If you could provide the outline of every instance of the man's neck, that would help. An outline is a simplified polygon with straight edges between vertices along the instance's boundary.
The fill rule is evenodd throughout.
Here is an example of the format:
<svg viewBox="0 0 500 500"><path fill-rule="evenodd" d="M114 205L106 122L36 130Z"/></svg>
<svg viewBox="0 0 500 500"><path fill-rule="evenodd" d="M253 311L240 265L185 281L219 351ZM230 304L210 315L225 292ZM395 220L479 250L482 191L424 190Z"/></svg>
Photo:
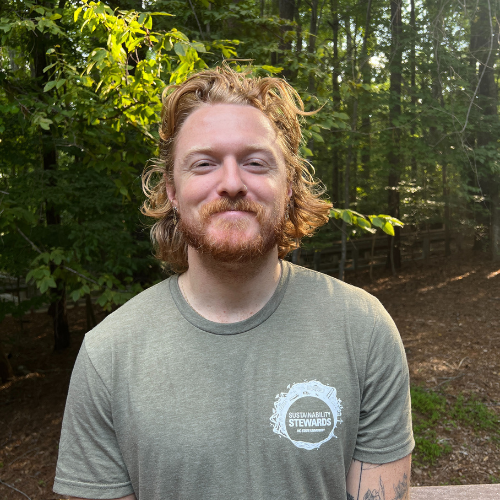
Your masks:
<svg viewBox="0 0 500 500"><path fill-rule="evenodd" d="M266 304L273 294L279 281L281 273L281 267L276 248L260 259L245 263L226 263L214 261L210 256L199 254L189 246L188 251L189 269L179 277L179 285L184 297L191 307L202 316L211 321L222 323L231 323L245 320L255 314Z"/></svg>

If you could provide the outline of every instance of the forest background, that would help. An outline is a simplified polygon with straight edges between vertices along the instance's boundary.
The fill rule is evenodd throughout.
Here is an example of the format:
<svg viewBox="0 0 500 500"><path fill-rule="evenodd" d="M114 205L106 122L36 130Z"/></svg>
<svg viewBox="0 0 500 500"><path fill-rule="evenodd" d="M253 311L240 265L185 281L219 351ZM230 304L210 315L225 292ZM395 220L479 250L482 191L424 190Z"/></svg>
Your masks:
<svg viewBox="0 0 500 500"><path fill-rule="evenodd" d="M168 84L181 82L192 72L227 61L239 70L249 69L258 76L277 75L284 77L298 90L308 109L322 109L305 123L302 153L309 158L335 207L331 220L340 219L342 226L332 224L316 237L317 244L360 236L364 232L380 229L393 235L393 264L400 268L399 243L401 228L395 219L402 220L407 231L444 225L447 254L453 234L468 234L476 247L500 257L498 74L498 0L429 1L262 0L258 1L200 0L116 0L109 3L65 0L39 2L7 0L0 7L0 271L4 276L37 284L39 294L23 302L0 302L0 320L9 312L19 317L27 311L48 303L54 326L55 349L64 349L69 343L66 300L86 299L90 327L95 322L91 298L108 312L163 277L152 255L147 224L137 211L143 199L140 176L147 161L156 156L161 93ZM359 214L387 214L367 217Z"/></svg>
<svg viewBox="0 0 500 500"><path fill-rule="evenodd" d="M298 90L308 110L322 109L304 122L302 149L334 204L330 223L303 245L321 249L342 238L344 261L346 243L373 232L389 234L392 259L386 259L399 274L373 281L350 275L353 280L382 300L398 325L404 342L412 377L412 401L416 446L413 471L415 484L500 482L500 429L498 419L498 331L500 208L499 120L497 98L500 0L361 0L354 2L343 0L116 0L105 3L75 0L3 1L0 5L0 288L7 283L15 300L27 286L32 292L26 300L0 301L0 467L2 491L25 490L34 498L49 499L65 396L73 362L84 333L115 308L166 275L152 255L148 222L138 212L142 201L141 174L149 159L156 157L161 94L167 85L181 82L193 72L224 62L260 76L283 76ZM444 257L400 270L402 237L444 227ZM474 257L449 256L454 241L475 249Z"/></svg>

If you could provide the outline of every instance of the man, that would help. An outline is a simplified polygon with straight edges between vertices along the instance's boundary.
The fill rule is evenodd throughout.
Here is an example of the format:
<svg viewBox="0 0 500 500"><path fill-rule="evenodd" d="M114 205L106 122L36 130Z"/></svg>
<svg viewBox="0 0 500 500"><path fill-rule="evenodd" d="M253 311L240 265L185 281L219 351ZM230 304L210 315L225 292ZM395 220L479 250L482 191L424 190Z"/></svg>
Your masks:
<svg viewBox="0 0 500 500"><path fill-rule="evenodd" d="M297 93L283 80L273 78L253 79L224 68L197 74L165 95L160 132L160 161L145 174L146 214L158 219L152 231L158 256L179 273L130 300L86 336L73 373L64 420L54 491L78 498L144 500L193 499L408 499L412 438L407 367L400 337L392 320L377 300L361 290L281 260L306 235L327 221L330 205L323 201L298 151L301 137L298 116L306 114ZM161 174L155 185L154 174Z"/></svg>

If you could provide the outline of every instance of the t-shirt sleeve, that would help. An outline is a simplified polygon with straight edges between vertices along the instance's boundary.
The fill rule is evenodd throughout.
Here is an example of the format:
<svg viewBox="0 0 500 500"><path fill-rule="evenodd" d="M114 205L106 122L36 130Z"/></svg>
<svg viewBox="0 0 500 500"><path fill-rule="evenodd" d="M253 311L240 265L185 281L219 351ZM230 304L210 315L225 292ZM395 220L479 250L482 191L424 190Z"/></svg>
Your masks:
<svg viewBox="0 0 500 500"><path fill-rule="evenodd" d="M395 324L385 309L378 303L378 309L366 359L364 383L362 388L360 418L355 450L353 458L360 461L379 464L391 462L405 457L413 450L414 442L412 429L408 366L401 338Z"/></svg>
<svg viewBox="0 0 500 500"><path fill-rule="evenodd" d="M115 499L134 493L126 467L117 440L113 425L111 395L89 357L84 343L80 351L72 375L63 421L54 489L57 494L96 499Z"/></svg>

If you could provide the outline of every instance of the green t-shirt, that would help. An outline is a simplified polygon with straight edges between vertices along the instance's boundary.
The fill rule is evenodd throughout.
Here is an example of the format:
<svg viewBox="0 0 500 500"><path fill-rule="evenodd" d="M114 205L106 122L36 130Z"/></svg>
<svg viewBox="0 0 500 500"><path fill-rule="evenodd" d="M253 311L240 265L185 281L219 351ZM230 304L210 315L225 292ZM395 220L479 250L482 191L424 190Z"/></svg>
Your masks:
<svg viewBox="0 0 500 500"><path fill-rule="evenodd" d="M54 491L60 494L97 499L119 498L134 492L139 500L169 500L346 499L345 480L352 458L371 463L387 463L407 456L413 449L408 371L403 347L396 326L378 300L363 291L325 275L283 262L281 279L272 298L258 313L243 321L230 324L213 323L197 314L184 300L174 276L136 296L87 334L74 368L63 423Z"/></svg>

